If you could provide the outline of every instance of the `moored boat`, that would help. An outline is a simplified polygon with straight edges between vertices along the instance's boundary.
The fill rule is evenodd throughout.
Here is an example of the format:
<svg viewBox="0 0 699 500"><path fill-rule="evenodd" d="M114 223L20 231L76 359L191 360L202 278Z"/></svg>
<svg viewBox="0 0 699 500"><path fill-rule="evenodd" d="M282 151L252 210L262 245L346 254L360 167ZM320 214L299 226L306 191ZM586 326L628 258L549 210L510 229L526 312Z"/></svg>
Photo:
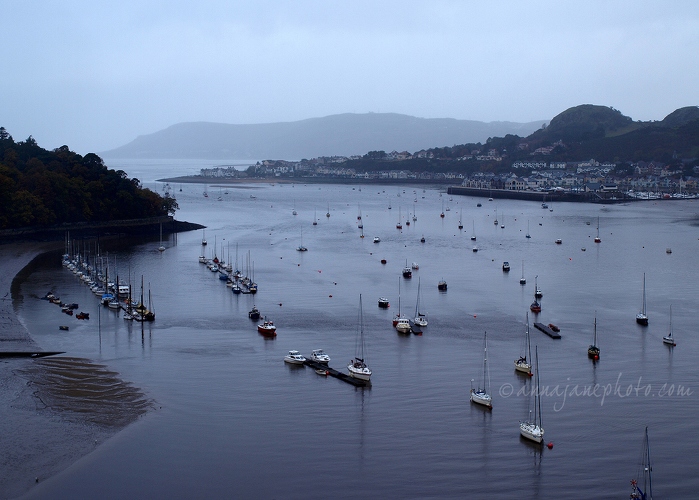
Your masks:
<svg viewBox="0 0 699 500"><path fill-rule="evenodd" d="M531 367L531 358L530 339L529 324L528 311L526 314L526 322L525 337L520 357L514 361L515 370L532 376Z"/></svg>
<svg viewBox="0 0 699 500"><path fill-rule="evenodd" d="M529 412L529 419L526 421L520 421L520 434L525 438L540 444L543 441L544 431L542 424L541 409L541 403L539 391L540 384L539 379L538 350L537 348L536 355L536 387L530 390L534 397L533 419L532 416L532 411Z"/></svg>
<svg viewBox="0 0 699 500"><path fill-rule="evenodd" d="M291 364L298 365L303 365L306 360L306 358L300 354L300 352L296 350L290 350L284 358L284 362Z"/></svg>
<svg viewBox="0 0 699 500"><path fill-rule="evenodd" d="M354 357L347 366L350 377L369 382L372 372L366 364L363 320L362 299L360 293L359 318L359 328L356 352Z"/></svg>
<svg viewBox="0 0 699 500"><path fill-rule="evenodd" d="M267 336L276 336L276 327L273 322L265 318L264 322L257 325L257 329L260 334Z"/></svg>
<svg viewBox="0 0 699 500"><path fill-rule="evenodd" d="M322 364L328 364L330 360L330 357L325 353L324 353L323 349L316 349L311 351L311 360Z"/></svg>
<svg viewBox="0 0 699 500"><path fill-rule="evenodd" d="M648 317L646 313L646 299L645 272L643 275L643 280L642 303L642 307L640 312L636 316L636 322L641 325L646 326L648 325Z"/></svg>
<svg viewBox="0 0 699 500"><path fill-rule="evenodd" d="M478 389L473 389L473 379L471 380L472 384L470 395L470 401L488 407L486 408L492 409L492 398L489 392L489 388L490 384L489 375L487 368L487 331L484 334L484 351L483 374L483 386L482 389L479 383Z"/></svg>

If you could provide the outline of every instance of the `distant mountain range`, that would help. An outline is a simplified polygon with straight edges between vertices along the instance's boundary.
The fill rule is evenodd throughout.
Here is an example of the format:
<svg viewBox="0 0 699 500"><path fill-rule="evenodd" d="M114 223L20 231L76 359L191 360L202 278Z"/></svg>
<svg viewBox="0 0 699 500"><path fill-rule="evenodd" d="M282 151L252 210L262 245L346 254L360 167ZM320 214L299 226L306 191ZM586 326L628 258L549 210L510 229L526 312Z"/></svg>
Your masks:
<svg viewBox="0 0 699 500"><path fill-rule="evenodd" d="M511 135L527 136L543 126L547 120L524 123L508 122L485 122L444 118L438 119L427 119L391 113L352 114L348 113L292 122L241 125L203 122L180 123L154 133L138 137L126 145L99 154L106 158L195 159L250 160L274 159L297 160L322 156L340 156L363 155L370 151L407 151L412 153L424 149L470 143L484 142L490 137Z"/></svg>

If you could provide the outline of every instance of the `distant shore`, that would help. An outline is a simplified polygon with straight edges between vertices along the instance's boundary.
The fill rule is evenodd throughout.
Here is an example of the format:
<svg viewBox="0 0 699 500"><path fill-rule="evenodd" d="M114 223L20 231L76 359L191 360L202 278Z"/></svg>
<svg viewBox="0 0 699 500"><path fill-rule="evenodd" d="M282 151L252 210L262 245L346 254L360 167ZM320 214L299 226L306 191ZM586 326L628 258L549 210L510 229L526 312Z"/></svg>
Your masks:
<svg viewBox="0 0 699 500"><path fill-rule="evenodd" d="M415 179L369 179L347 178L321 177L301 177L297 178L283 177L257 178L222 178L195 176L184 176L180 177L157 179L156 182L173 183L206 184L214 185L257 184L350 184L373 185L404 185L437 186L447 186L453 184L453 180Z"/></svg>

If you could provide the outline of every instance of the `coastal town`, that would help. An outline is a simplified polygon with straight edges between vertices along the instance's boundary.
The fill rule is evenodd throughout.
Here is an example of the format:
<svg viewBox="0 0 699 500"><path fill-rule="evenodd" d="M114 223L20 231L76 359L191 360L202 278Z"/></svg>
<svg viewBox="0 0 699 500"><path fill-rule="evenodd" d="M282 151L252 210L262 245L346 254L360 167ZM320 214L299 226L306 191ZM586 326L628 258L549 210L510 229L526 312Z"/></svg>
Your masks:
<svg viewBox="0 0 699 500"><path fill-rule="evenodd" d="M630 163L602 162L593 159L574 161L517 160L504 167L502 152L491 150L482 155L475 149L472 155L459 158L455 161L436 158L432 152L421 151L414 154L394 151L381 157L381 169L371 170L351 166L354 162L366 166L365 157L351 156L320 157L302 161L269 160L259 161L242 171L239 167L227 165L201 169L200 178L212 181L222 181L228 179L263 179L316 181L329 180L335 181L422 182L456 185L477 190L539 193L543 192L611 194L626 198L658 199L663 198L696 198L698 190L699 166L687 167L681 161L671 164L655 161L641 161ZM414 160L426 158L434 161L432 170L419 170L400 167ZM434 171L436 164L445 168ZM491 168L494 162L501 168Z"/></svg>

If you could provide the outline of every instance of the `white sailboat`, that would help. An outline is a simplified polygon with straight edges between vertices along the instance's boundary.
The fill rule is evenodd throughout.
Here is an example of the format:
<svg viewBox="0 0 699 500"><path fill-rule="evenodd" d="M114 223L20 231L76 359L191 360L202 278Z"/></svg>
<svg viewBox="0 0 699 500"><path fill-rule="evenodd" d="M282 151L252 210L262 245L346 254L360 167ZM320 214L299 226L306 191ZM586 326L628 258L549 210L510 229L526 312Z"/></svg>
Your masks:
<svg viewBox="0 0 699 500"><path fill-rule="evenodd" d="M529 324L528 311L526 314L526 322L525 337L522 350L521 351L522 353L518 359L514 361L515 370L520 372L525 373L532 377L531 364L530 333L529 328Z"/></svg>
<svg viewBox="0 0 699 500"><path fill-rule="evenodd" d="M539 380L538 348L536 350L536 385L533 391L534 399L534 414L532 419L532 412L530 409L528 421L520 422L520 433L523 437L531 440L537 443L541 443L543 441L544 431L542 424L541 405L539 390L540 385Z"/></svg>
<svg viewBox="0 0 699 500"><path fill-rule="evenodd" d="M476 220L472 221L472 234L470 239L473 241L476 241L475 228L475 221Z"/></svg>
<svg viewBox="0 0 699 500"><path fill-rule="evenodd" d="M646 326L648 325L648 318L646 312L646 287L645 272L643 275L643 281L642 304L642 308L640 312L636 316L636 322L641 325Z"/></svg>
<svg viewBox="0 0 699 500"><path fill-rule="evenodd" d="M355 356L348 365L349 376L360 380L369 381L372 374L366 363L365 350L364 330L363 325L363 319L362 298L360 293L359 310L359 330L357 339L356 352Z"/></svg>
<svg viewBox="0 0 699 500"><path fill-rule="evenodd" d="M492 410L492 398L489 392L490 385L489 374L487 364L487 331L484 334L484 351L483 374L483 388L479 385L478 389L471 388L470 397L471 402L483 405ZM473 378L471 381L473 386Z"/></svg>
<svg viewBox="0 0 699 500"><path fill-rule="evenodd" d="M399 280L399 290L398 309L398 313L394 316L393 321L393 325L399 333L410 333L411 329L408 318L402 315L401 308L400 277Z"/></svg>
<svg viewBox="0 0 699 500"><path fill-rule="evenodd" d="M531 238L529 230L529 221L528 219L527 228L527 232L525 237L528 239Z"/></svg>
<svg viewBox="0 0 699 500"><path fill-rule="evenodd" d="M157 251L162 252L166 249L162 242L162 223L160 223L160 244Z"/></svg>
<svg viewBox="0 0 699 500"><path fill-rule="evenodd" d="M663 343L672 347L676 346L676 344L673 336L672 325L672 308L670 305L670 316L669 331L668 335L663 336Z"/></svg>
<svg viewBox="0 0 699 500"><path fill-rule="evenodd" d="M420 280L420 279L418 281L417 299L416 301L415 316L413 321L417 326L422 327L426 327L428 324L427 315L420 312Z"/></svg>
<svg viewBox="0 0 699 500"><path fill-rule="evenodd" d="M526 278L524 277L524 273L523 260L522 262L522 275L519 282L520 282L520 285L526 285Z"/></svg>

